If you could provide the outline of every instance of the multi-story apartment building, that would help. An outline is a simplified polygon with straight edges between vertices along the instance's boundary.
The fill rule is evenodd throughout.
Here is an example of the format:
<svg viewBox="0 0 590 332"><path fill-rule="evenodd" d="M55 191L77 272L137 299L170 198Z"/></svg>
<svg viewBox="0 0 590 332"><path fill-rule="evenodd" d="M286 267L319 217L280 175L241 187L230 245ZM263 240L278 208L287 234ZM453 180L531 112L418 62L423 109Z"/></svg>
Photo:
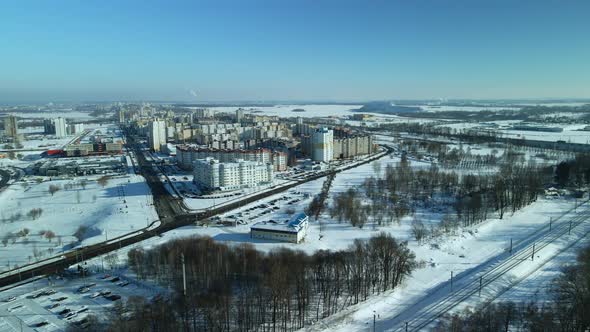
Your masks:
<svg viewBox="0 0 590 332"><path fill-rule="evenodd" d="M150 121L148 125L148 137L149 147L154 151L160 151L162 145L166 143L166 125L165 121L159 120Z"/></svg>
<svg viewBox="0 0 590 332"><path fill-rule="evenodd" d="M324 162L328 162L333 159L334 154L333 149L333 131L327 128L323 127L317 129L312 136L312 160L317 161Z"/></svg>
<svg viewBox="0 0 590 332"><path fill-rule="evenodd" d="M65 119L60 117L53 119L53 123L55 130L55 136L59 138L62 138L67 136L67 123Z"/></svg>
<svg viewBox="0 0 590 332"><path fill-rule="evenodd" d="M357 133L349 129L339 128L337 127L332 130L333 134L332 143L332 159L346 159L361 155L365 155L373 153L375 149L373 138L371 135ZM305 135L301 136L301 150L303 154L311 156L313 160L320 161L321 157L324 152L328 153L326 150L321 148L322 144L317 145L319 141L328 140L328 138L321 136L325 134L317 133L324 131L320 128L309 135Z"/></svg>
<svg viewBox="0 0 590 332"><path fill-rule="evenodd" d="M244 188L249 188L271 183L273 178L273 170L271 164L254 161L247 161L240 159L230 162L221 162L213 158L209 157L204 159L195 160L193 166L194 182L207 190L234 190Z"/></svg>
<svg viewBox="0 0 590 332"><path fill-rule="evenodd" d="M234 160L238 160L253 161L263 163L272 163L274 171L285 171L287 168L288 157L286 153L277 151L273 151L266 149L245 150L235 149L219 149L201 148L184 145L178 145L176 149L176 156L179 166L184 169L192 169L194 161L209 158L213 158L222 162L230 162Z"/></svg>
<svg viewBox="0 0 590 332"><path fill-rule="evenodd" d="M12 115L11 115L4 117L4 128L5 136L10 137L14 139L18 139L18 121L16 117Z"/></svg>

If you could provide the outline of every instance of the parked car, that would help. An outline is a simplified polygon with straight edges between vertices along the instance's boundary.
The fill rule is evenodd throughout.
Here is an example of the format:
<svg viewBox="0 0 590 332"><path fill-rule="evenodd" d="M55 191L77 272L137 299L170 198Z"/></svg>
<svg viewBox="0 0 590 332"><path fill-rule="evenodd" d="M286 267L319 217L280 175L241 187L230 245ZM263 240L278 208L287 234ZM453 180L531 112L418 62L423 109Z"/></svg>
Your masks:
<svg viewBox="0 0 590 332"><path fill-rule="evenodd" d="M49 324L49 322L47 321L43 321L36 323L31 326L37 328L39 327L42 327Z"/></svg>
<svg viewBox="0 0 590 332"><path fill-rule="evenodd" d="M66 315L72 311L71 309L67 308L64 309L57 313L61 316L62 316Z"/></svg>
<svg viewBox="0 0 590 332"><path fill-rule="evenodd" d="M114 301L121 299L121 296L114 294L107 296L104 297L109 300Z"/></svg>

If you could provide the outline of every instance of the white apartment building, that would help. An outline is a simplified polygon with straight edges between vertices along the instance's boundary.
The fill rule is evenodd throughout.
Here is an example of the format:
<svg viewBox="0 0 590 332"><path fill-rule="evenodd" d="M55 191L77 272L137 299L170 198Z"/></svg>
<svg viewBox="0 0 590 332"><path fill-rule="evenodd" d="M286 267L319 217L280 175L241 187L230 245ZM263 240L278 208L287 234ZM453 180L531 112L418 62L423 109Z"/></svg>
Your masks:
<svg viewBox="0 0 590 332"><path fill-rule="evenodd" d="M333 159L333 131L324 127L316 129L312 136L312 160L316 161L327 162Z"/></svg>
<svg viewBox="0 0 590 332"><path fill-rule="evenodd" d="M6 136L11 137L15 139L17 138L19 134L18 125L18 121L16 117L12 115L11 115L4 117L4 129L5 127L4 134Z"/></svg>
<svg viewBox="0 0 590 332"><path fill-rule="evenodd" d="M161 120L154 120L149 123L148 128L148 137L149 147L154 151L160 151L162 145L166 144L166 125L165 121Z"/></svg>
<svg viewBox="0 0 590 332"><path fill-rule="evenodd" d="M214 117L215 113L214 110L209 109L205 108L198 108L194 110L194 118L201 119L206 118L210 118Z"/></svg>
<svg viewBox="0 0 590 332"><path fill-rule="evenodd" d="M180 167L184 169L192 169L194 160L206 159L210 157L221 162L230 162L239 159L247 161L254 161L266 164L267 163L272 163L273 167L273 171L279 171L279 172L287 170L288 157L286 153L277 151L273 151L266 149L243 150L237 149L221 149L199 148L193 147L186 145L178 145L176 158Z"/></svg>
<svg viewBox="0 0 590 332"><path fill-rule="evenodd" d="M271 164L252 161L245 161L240 159L233 162L223 162L209 157L205 159L194 160L193 166L194 182L203 187L210 190L219 190L224 191L256 187L265 184L272 183L273 175L273 168Z"/></svg>
<svg viewBox="0 0 590 332"><path fill-rule="evenodd" d="M78 123L76 124L72 124L68 125L68 130L69 134L78 134L84 131L84 124L82 123Z"/></svg>
<svg viewBox="0 0 590 332"><path fill-rule="evenodd" d="M241 123L244 117L244 110L240 108L235 111L236 113L236 122Z"/></svg>
<svg viewBox="0 0 590 332"><path fill-rule="evenodd" d="M55 128L55 136L59 138L62 138L67 136L67 123L65 119L60 117L57 118L52 120Z"/></svg>

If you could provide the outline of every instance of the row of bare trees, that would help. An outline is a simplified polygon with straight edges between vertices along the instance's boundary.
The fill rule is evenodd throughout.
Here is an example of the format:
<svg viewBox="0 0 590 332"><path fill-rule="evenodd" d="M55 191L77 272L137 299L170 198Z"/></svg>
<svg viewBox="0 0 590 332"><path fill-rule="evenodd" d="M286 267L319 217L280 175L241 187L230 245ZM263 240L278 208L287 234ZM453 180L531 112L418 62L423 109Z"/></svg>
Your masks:
<svg viewBox="0 0 590 332"><path fill-rule="evenodd" d="M425 169L410 168L410 163L405 157L397 166L387 165L384 177L368 177L360 188L351 188L335 195L330 211L331 216L341 222L345 221L361 228L370 217L378 225L390 223L414 212L417 207L430 208L440 208L446 206L455 211L456 217L465 227L486 220L490 214L495 213L501 220L506 212L514 212L535 201L543 188L543 184L551 180L552 170L533 166L518 164L504 164L497 174L464 174L451 171L441 171L435 166Z"/></svg>
<svg viewBox="0 0 590 332"><path fill-rule="evenodd" d="M135 249L129 252L129 265L139 278L154 280L173 287L177 296L170 302L156 306L145 301L137 306L137 301L128 304L126 311L133 312L125 317L114 317L112 323L118 331L134 330L249 331L282 331L298 329L366 299L371 295L396 288L415 267L415 256L405 245L384 232L366 241L357 240L348 249L336 251L321 250L312 255L283 248L267 253L257 251L252 245L226 246L206 237L179 239L150 250ZM162 305L166 306L169 319L159 320L158 309ZM182 258L185 263L187 287L184 292Z"/></svg>

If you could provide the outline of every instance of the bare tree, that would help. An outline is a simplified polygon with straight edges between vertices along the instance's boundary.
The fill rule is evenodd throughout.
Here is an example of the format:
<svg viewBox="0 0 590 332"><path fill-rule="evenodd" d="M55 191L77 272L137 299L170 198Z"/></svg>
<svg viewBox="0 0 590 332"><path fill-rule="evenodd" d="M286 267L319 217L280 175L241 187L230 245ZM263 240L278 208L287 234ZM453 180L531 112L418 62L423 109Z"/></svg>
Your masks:
<svg viewBox="0 0 590 332"><path fill-rule="evenodd" d="M107 186L110 178L109 176L101 176L97 181L98 184L103 188Z"/></svg>
<svg viewBox="0 0 590 332"><path fill-rule="evenodd" d="M53 185L53 184L49 186L48 191L51 195L52 196L57 192L62 189L61 188L61 187L57 185Z"/></svg>
<svg viewBox="0 0 590 332"><path fill-rule="evenodd" d="M79 226L75 233L72 235L79 241L77 242L81 242L84 239L86 234L88 230L88 227L83 225Z"/></svg>
<svg viewBox="0 0 590 332"><path fill-rule="evenodd" d="M47 231L44 236L45 236L46 240L47 238L49 242L52 242L52 239L56 237L55 233L52 231Z"/></svg>

